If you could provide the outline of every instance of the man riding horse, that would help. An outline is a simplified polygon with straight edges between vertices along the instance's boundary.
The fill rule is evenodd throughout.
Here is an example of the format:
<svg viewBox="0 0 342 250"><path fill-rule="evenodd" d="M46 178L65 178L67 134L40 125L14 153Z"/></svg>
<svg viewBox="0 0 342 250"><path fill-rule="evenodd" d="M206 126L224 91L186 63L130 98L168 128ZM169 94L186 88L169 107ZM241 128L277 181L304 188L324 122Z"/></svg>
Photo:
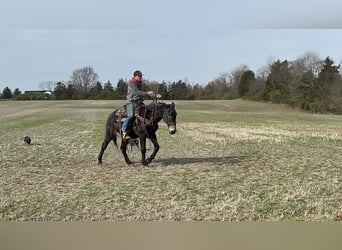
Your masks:
<svg viewBox="0 0 342 250"><path fill-rule="evenodd" d="M126 104L127 116L125 120L122 125L122 139L125 140L129 139L128 131L131 124L131 122L134 116L134 112L137 107L144 102L144 97L148 96L152 98L160 99L161 95L160 94L156 94L152 91L147 90L147 86L143 83L142 78L143 73L139 70L136 70L133 74L133 76L131 80L130 80L128 84L127 95L127 102Z"/></svg>
<svg viewBox="0 0 342 250"><path fill-rule="evenodd" d="M142 80L142 74L139 70L135 71L132 79L128 85L126 110L127 108L127 116L122 125L122 119L125 118L125 113L123 109L115 109L109 116L106 123L105 137L102 144L98 157L98 163L102 165L102 157L110 141L113 141L117 147L117 134L121 134L122 138L120 148L125 160L128 165L132 164L126 152L127 146L129 142L128 138L139 139L141 155L141 162L145 167L154 159L159 149L159 145L156 133L159 121L163 120L166 124L169 132L169 134L175 134L177 130L176 127L176 121L177 113L175 107L175 103L168 104L155 100L161 98L161 95L156 94L152 91L148 91ZM153 145L153 152L146 159L146 140L149 139ZM148 105L139 105L143 103L145 96L148 96L154 99L152 103ZM132 119L136 113L137 114L136 119Z"/></svg>

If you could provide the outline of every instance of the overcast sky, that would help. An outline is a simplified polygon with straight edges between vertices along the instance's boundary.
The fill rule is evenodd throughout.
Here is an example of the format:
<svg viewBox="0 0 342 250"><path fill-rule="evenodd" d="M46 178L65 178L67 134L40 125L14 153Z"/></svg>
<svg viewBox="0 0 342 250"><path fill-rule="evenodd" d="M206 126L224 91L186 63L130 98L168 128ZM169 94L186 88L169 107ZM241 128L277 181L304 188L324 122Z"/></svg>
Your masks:
<svg viewBox="0 0 342 250"><path fill-rule="evenodd" d="M198 83L204 85L213 80L221 73L230 72L243 64L256 72L268 63L270 59L294 60L308 52L315 52L322 58L330 56L337 65L342 61L342 1L336 0L289 0L285 1L255 0L212 0L208 1L184 0L127 0L123 1L105 0L90 1L86 0L10 0L1 2L0 29L0 92L7 86L13 90L18 87L21 91L39 89L39 83L46 81L68 81L74 70L87 66L92 66L102 82L111 81L114 86L120 78L129 79L135 69L141 69L148 80L167 81L185 80L191 84Z"/></svg>

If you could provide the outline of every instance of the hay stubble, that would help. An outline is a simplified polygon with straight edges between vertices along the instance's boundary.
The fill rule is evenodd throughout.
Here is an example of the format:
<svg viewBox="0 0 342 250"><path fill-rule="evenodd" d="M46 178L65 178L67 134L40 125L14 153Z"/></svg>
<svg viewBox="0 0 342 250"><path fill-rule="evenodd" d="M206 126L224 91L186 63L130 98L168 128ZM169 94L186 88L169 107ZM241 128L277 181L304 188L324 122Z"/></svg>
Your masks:
<svg viewBox="0 0 342 250"><path fill-rule="evenodd" d="M334 213L342 207L341 185L342 141L341 117L337 116L307 114L279 106L238 101L195 102L176 102L178 117L178 133L172 136L168 134L164 122L160 123L158 134L161 150L147 169L140 164L140 154L136 148L127 151L135 163L134 167L127 167L119 150L111 143L105 153L102 166L98 166L96 159L103 137L105 120L112 109L121 105L119 101L11 102L1 103L1 123L0 220L112 220L116 221L147 220L229 220L233 221L256 220L334 220ZM23 144L23 138L26 134L32 138L32 145ZM152 145L146 143L150 154Z"/></svg>

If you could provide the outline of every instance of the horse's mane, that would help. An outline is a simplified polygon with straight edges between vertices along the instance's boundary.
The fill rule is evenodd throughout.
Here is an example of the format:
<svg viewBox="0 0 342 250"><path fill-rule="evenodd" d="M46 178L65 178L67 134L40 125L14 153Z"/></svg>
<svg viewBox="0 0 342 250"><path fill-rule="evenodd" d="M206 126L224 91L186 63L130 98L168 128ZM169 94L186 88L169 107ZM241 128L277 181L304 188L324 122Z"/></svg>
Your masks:
<svg viewBox="0 0 342 250"><path fill-rule="evenodd" d="M156 102L154 101L150 103L145 105L146 107L151 108L155 106L156 105L161 104L161 102Z"/></svg>
<svg viewBox="0 0 342 250"><path fill-rule="evenodd" d="M145 105L145 108L152 111L157 107L155 106L159 107L158 106L162 107L167 104L160 102L152 102L149 104Z"/></svg>

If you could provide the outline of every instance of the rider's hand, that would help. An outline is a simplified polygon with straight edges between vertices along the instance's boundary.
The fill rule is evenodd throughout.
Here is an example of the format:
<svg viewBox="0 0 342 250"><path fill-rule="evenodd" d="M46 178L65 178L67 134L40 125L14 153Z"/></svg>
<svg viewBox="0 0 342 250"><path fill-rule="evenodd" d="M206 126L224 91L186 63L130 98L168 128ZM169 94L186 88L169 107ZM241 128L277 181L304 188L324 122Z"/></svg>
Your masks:
<svg viewBox="0 0 342 250"><path fill-rule="evenodd" d="M148 90L147 95L151 97L155 96L155 93L153 91L149 91Z"/></svg>
<svg viewBox="0 0 342 250"><path fill-rule="evenodd" d="M159 98L163 97L159 94L157 94L156 97L157 99L161 99Z"/></svg>

